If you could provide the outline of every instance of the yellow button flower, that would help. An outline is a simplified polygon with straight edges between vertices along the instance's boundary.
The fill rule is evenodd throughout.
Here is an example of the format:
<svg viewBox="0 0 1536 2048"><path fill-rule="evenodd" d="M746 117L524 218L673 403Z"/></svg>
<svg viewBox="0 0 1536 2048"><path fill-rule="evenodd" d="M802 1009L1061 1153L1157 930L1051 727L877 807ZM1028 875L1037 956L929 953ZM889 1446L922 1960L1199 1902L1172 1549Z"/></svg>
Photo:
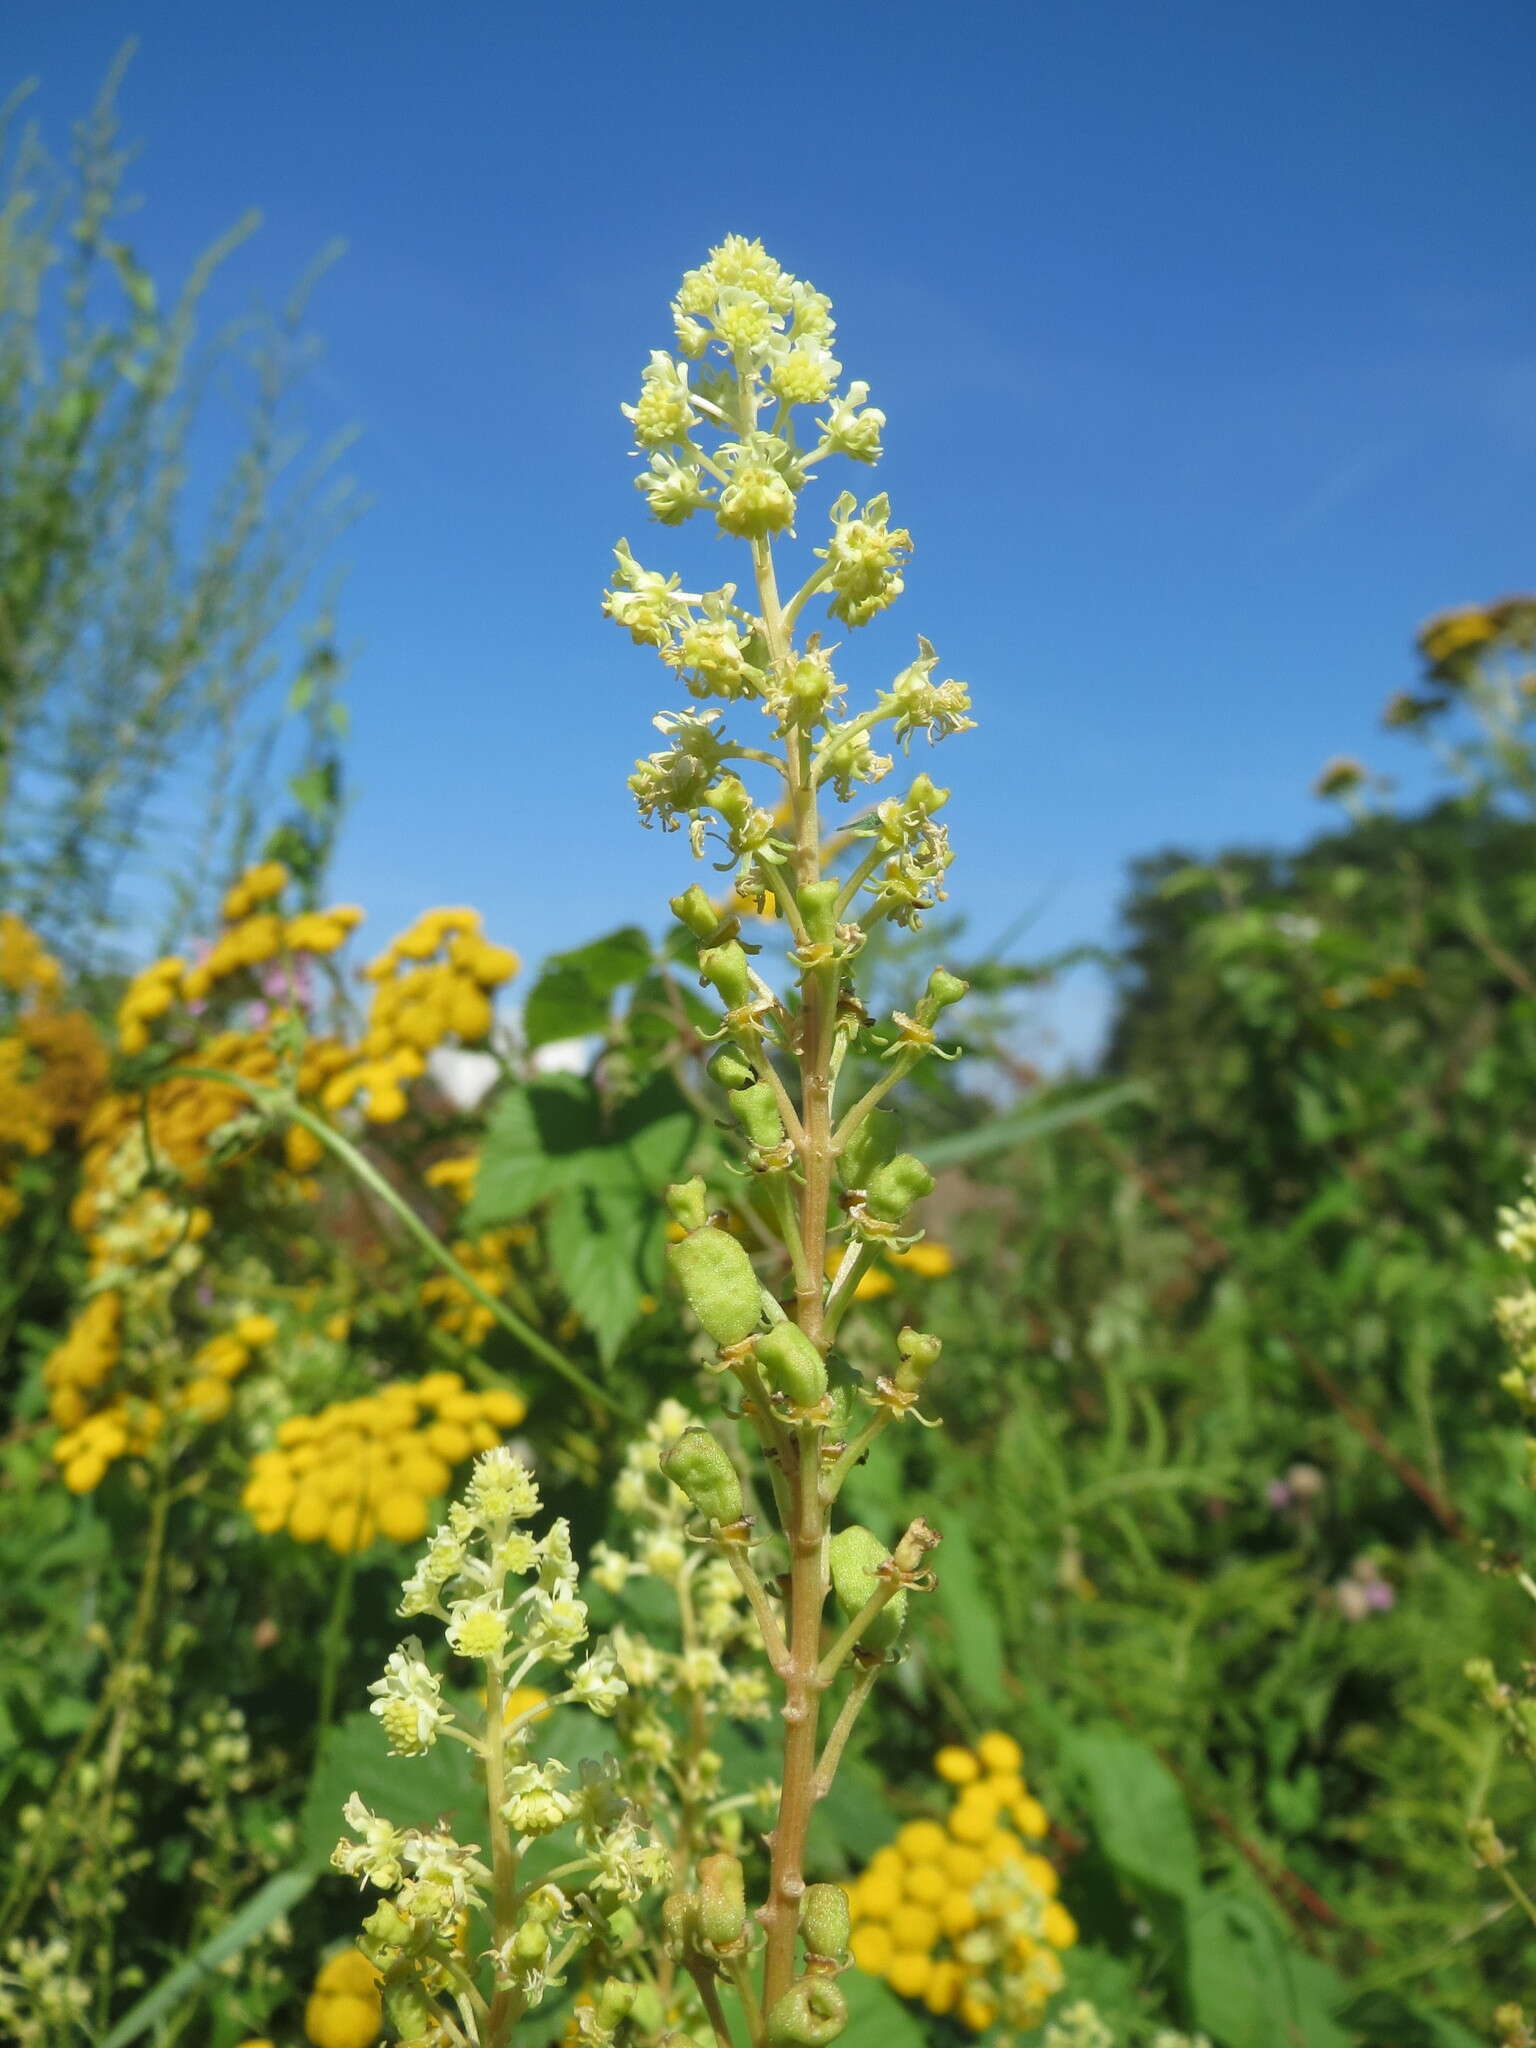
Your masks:
<svg viewBox="0 0 1536 2048"><path fill-rule="evenodd" d="M1045 1908L1043 1923L1045 1938L1054 1948L1063 1949L1073 1946L1077 1941L1079 1932L1076 1921L1067 1909L1057 1899L1052 1899Z"/></svg>
<svg viewBox="0 0 1536 2048"><path fill-rule="evenodd" d="M981 1767L973 1752L961 1746L949 1745L939 1750L934 1759L934 1771L945 1782L958 1786L969 1784L978 1778Z"/></svg>
<svg viewBox="0 0 1536 2048"><path fill-rule="evenodd" d="M1022 1770L1023 1752L1018 1743L1006 1733L993 1730L983 1735L976 1744L976 1753L987 1772L997 1775L1016 1774Z"/></svg>
<svg viewBox="0 0 1536 2048"><path fill-rule="evenodd" d="M932 1820L917 1820L905 1824L896 1835L896 1847L903 1857L910 1861L935 1861L942 1856L946 1846L945 1834L942 1826Z"/></svg>
<svg viewBox="0 0 1536 2048"><path fill-rule="evenodd" d="M936 1943L941 1931L938 1916L926 1907L912 1904L903 1904L891 1915L890 1922L892 1937L899 1950L930 1952Z"/></svg>
<svg viewBox="0 0 1536 2048"><path fill-rule="evenodd" d="M885 1926L872 1922L858 1926L851 1936L850 1947L854 1960L860 1969L871 1975L884 1975L894 1953L894 1947L889 1930Z"/></svg>
<svg viewBox="0 0 1536 2048"><path fill-rule="evenodd" d="M886 1979L901 1996L911 1998L922 1996L927 1987L935 1966L929 1954L913 1950L899 1950L891 1958L885 1970Z"/></svg>

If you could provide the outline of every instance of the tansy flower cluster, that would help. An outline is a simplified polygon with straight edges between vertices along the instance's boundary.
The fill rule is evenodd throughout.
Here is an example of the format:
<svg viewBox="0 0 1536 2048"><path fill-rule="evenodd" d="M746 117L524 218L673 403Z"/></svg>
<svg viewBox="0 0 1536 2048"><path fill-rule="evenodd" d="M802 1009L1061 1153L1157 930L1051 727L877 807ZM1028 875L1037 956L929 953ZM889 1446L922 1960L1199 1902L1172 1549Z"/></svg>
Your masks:
<svg viewBox="0 0 1536 2048"><path fill-rule="evenodd" d="M453 1468L476 1452L490 1449L523 1420L527 1404L510 1389L470 1392L458 1374L446 1371L383 1386L377 1393L331 1403L315 1416L291 1416L278 1426L275 1446L254 1457L241 1502L264 1535L283 1530L297 1542L326 1542L337 1554L363 1551L379 1538L408 1543L419 1539L429 1526L429 1503L449 1490Z"/></svg>
<svg viewBox="0 0 1536 2048"><path fill-rule="evenodd" d="M0 912L0 993L12 997L9 1025L0 1025L0 1228L19 1214L23 1197L10 1178L19 1159L40 1158L53 1149L61 1132L81 1123L106 1082L106 1051L92 1021L83 1012L56 1007L63 980L59 964L19 916Z"/></svg>
<svg viewBox="0 0 1536 2048"><path fill-rule="evenodd" d="M58 992L62 983L62 971L58 961L49 953L41 940L15 912L0 912L0 987L14 993L51 995Z"/></svg>
<svg viewBox="0 0 1536 2048"><path fill-rule="evenodd" d="M132 1192L154 1165L171 1168L191 1187L201 1186L214 1167L216 1135L251 1112L249 1099L237 1089L189 1075L172 1073L143 1095L135 1090L104 1095L82 1127L82 1186L71 1213L76 1228L88 1233L124 1192ZM257 1085L273 1085L283 1072L279 1054L266 1033L225 1030L208 1035L195 1049L196 1062L232 1072ZM327 1040L311 1040L305 1045L294 1080L301 1099L314 1099L329 1074L348 1057L345 1049ZM283 1159L293 1172L306 1175L317 1162L321 1148L309 1132L290 1124L283 1138Z"/></svg>
<svg viewBox="0 0 1536 2048"><path fill-rule="evenodd" d="M358 1949L350 1948L333 1955L321 1968L304 2011L304 2027L307 2040L317 2048L369 2048L382 2032L383 2018L379 1971Z"/></svg>
<svg viewBox="0 0 1536 2048"><path fill-rule="evenodd" d="M1058 1874L1045 1856L1029 1846L1047 1835L1048 1816L1021 1776L1022 1754L1014 1738L992 1730L970 1748L948 1746L935 1757L935 1774L955 1791L945 1820L915 1820L900 1828L893 1844L879 1851L848 1892L853 1916L852 1954L861 1968L886 1980L901 1997L920 2000L932 2014L953 2014L974 2033L998 2023L1019 2032L1036 2026L1065 1977L1057 1953L1076 1942L1076 1924L1057 1898Z"/></svg>
<svg viewBox="0 0 1536 2048"><path fill-rule="evenodd" d="M445 908L427 911L362 972L375 988L359 1056L331 1078L321 1095L325 1107L334 1111L361 1097L364 1117L377 1124L399 1121L408 1107L405 1085L425 1071L426 1054L452 1038L471 1045L485 1041L494 1021L491 993L518 972L517 955L483 938L479 913L466 909Z"/></svg>
<svg viewBox="0 0 1536 2048"><path fill-rule="evenodd" d="M508 1293L514 1278L513 1250L535 1242L536 1233L531 1226L519 1224L488 1230L471 1239L455 1238L450 1247L458 1262L496 1299ZM435 1326L476 1349L496 1325L492 1312L450 1273L435 1270L421 1285L418 1299L432 1314ZM461 1206L473 1196L478 1166L477 1154L442 1159L428 1168L423 1177L429 1186L445 1189Z"/></svg>
<svg viewBox="0 0 1536 2048"><path fill-rule="evenodd" d="M152 1027L179 1003L202 1005L223 985L233 983L248 995L297 997L300 956L337 952L363 918L363 911L351 905L285 915L278 900L292 879L281 862L267 861L246 870L224 898L221 930L202 958L191 965L174 955L153 962L136 976L123 995L117 1012L118 1042L124 1054L140 1054L152 1042ZM272 982L256 983L249 978L276 960L290 969Z"/></svg>
<svg viewBox="0 0 1536 2048"><path fill-rule="evenodd" d="M121 1388L92 1413L89 1401L111 1381L122 1357L123 1296L115 1289L93 1295L44 1366L51 1418L62 1430L51 1452L67 1487L76 1494L94 1491L116 1460L145 1455L165 1427L168 1406L147 1393ZM250 1313L237 1317L231 1327L208 1338L190 1357L187 1378L178 1384L167 1402L172 1413L197 1424L215 1422L228 1412L233 1400L232 1383L277 1335L277 1325L269 1315Z"/></svg>

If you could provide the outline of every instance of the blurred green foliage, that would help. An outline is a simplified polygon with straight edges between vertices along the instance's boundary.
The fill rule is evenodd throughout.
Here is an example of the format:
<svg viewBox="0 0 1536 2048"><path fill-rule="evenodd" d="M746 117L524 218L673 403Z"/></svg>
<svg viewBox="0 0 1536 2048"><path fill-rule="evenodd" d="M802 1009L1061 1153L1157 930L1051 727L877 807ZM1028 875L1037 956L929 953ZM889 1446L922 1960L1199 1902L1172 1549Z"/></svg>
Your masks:
<svg viewBox="0 0 1536 2048"><path fill-rule="evenodd" d="M200 257L179 289L164 293L125 239L130 162L114 110L126 49L61 164L22 116L26 86L0 110L0 896L71 959L100 961L118 917L158 920L168 940L209 907L209 891L276 826L291 868L324 851L338 806L342 717L331 599L312 590L318 560L353 512L353 491L336 466L346 437L306 450L293 401L314 344L305 333L306 301L330 251L275 314L256 313L200 333L209 287L259 222L247 215ZM279 770L293 808L285 824L273 809ZM299 745L276 743L285 717L299 718Z"/></svg>

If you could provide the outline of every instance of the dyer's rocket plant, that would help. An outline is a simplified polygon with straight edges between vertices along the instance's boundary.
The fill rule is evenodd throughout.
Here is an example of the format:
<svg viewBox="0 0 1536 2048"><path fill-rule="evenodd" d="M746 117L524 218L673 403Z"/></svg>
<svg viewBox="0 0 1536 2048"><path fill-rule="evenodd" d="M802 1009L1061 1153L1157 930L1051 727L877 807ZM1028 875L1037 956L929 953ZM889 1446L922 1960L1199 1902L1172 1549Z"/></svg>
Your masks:
<svg viewBox="0 0 1536 2048"><path fill-rule="evenodd" d="M504 1450L488 1452L407 1589L403 1611L443 1620L452 1649L484 1667L484 1725L461 1729L416 1642L392 1658L376 1707L396 1749L408 1754L444 1734L468 1743L483 1762L487 1846L394 1830L355 1803L337 1861L392 1893L368 1923L366 1945L404 2038L500 2045L581 1958L576 2028L592 2041L675 2039L821 2048L843 2029L850 1907L840 1886L807 1881L806 1836L865 1700L900 1648L938 1533L918 1519L891 1545L838 1513L843 1482L889 1426L918 1419L939 1340L903 1328L882 1371L861 1374L838 1355L838 1332L869 1262L920 1237L913 1213L933 1177L901 1144L889 1094L939 1043L942 1014L966 989L938 970L910 1013L877 1020L859 999L860 950L882 920L912 927L945 894L947 793L921 772L896 794L880 794L896 764L880 742L935 741L972 725L965 685L939 680L929 644L862 709L851 706L826 631L862 627L899 597L912 542L882 495L834 497L798 585L781 591L775 543L793 541L825 466L877 463L885 421L860 381L842 386L829 301L751 242L732 236L685 278L673 306L678 353L653 352L628 417L645 467L637 480L657 521L674 527L701 513L747 550L751 577L694 592L620 545L606 613L665 662L690 701L655 718L666 742L629 779L644 822L687 831L694 855L731 877L725 901L772 910L787 943L779 987L737 917L695 880L670 906L697 946L699 978L722 1004L709 1069L740 1136L754 1210L780 1244L754 1257L699 1178L669 1190L672 1268L728 1396L704 1422L670 1406L648 1433L618 1498L638 1526L632 1556L605 1550L592 1571L613 1592L640 1571L668 1582L678 1605L680 1649L670 1661L625 1630L579 1663L560 1697L617 1716L623 1757L574 1786L531 1754L544 1700L507 1718L505 1704L546 1667L570 1665L587 1631L563 1524L536 1540L522 1530L537 1497ZM708 1736L714 1719L774 1708L783 1732L765 1859L742 1855L745 1797L720 1784ZM645 1470L670 1480L687 1520L661 1530ZM675 1746L647 1693L689 1722ZM530 1853L562 1829L574 1840L555 1863Z"/></svg>

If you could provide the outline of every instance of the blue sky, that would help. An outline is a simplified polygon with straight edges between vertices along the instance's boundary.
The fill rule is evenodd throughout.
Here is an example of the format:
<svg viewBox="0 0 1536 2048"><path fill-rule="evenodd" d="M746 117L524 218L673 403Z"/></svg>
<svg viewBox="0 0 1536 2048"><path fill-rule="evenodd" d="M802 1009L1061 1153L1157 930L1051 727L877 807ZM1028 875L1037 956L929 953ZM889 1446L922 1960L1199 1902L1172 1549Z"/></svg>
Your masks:
<svg viewBox="0 0 1536 2048"><path fill-rule="evenodd" d="M727 230L753 234L836 301L841 359L889 415L883 482L918 542L904 601L859 637L850 679L884 680L922 630L975 693L982 730L945 746L935 766L955 789L953 900L985 938L1033 910L1032 948L1109 936L1125 860L1166 843L1297 842L1324 819L1308 788L1325 755L1352 751L1425 787L1413 750L1377 731L1380 703L1411 679L1410 633L1431 610L1532 585L1536 486L1536 274L1530 262L1536 12L1515 4L1065 5L695 7L331 4L77 0L8 11L4 71L41 76L40 114L58 139L129 32L142 39L122 100L126 130L143 139L137 245L168 276L252 202L266 224L231 272L230 293L276 297L331 236L349 244L314 306L328 349L313 395L319 423L363 430L353 467L375 504L344 545L355 802L337 879L380 937L428 902L473 901L494 933L532 956L655 910L689 876L682 842L639 831L622 785L668 677L597 612L614 537L665 567L675 536L646 526L619 413L650 348L668 345L675 279ZM1059 1006L1056 1028L1080 1041L1095 998L1085 990Z"/></svg>

